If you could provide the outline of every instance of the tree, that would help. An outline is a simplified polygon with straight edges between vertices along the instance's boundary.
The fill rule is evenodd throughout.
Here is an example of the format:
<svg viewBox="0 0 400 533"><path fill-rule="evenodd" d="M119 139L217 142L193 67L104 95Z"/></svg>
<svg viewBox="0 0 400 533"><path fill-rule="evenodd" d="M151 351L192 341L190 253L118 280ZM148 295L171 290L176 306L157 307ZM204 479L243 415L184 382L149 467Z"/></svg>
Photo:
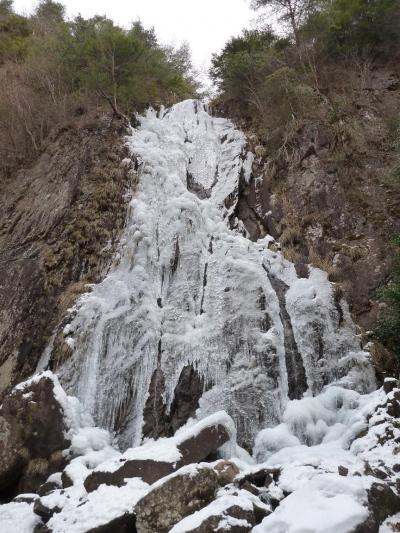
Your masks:
<svg viewBox="0 0 400 533"><path fill-rule="evenodd" d="M13 0L0 0L0 17L5 16L7 16L13 13Z"/></svg>
<svg viewBox="0 0 400 533"><path fill-rule="evenodd" d="M13 10L13 2L10 0L0 0L0 66L5 60L17 61L22 59L26 52L28 44L28 38L31 32L30 29L28 19L22 16L15 14Z"/></svg>
<svg viewBox="0 0 400 533"><path fill-rule="evenodd" d="M300 37L300 26L305 17L306 17L317 2L314 0L252 0L252 4L253 9L259 9L265 7L271 7L281 20L289 22L295 40L296 48L300 51L301 40Z"/></svg>
<svg viewBox="0 0 400 533"><path fill-rule="evenodd" d="M50 0L41 0L35 11L34 16L32 21L36 32L42 35L53 31L62 24L63 24L65 16L65 7L61 3Z"/></svg>

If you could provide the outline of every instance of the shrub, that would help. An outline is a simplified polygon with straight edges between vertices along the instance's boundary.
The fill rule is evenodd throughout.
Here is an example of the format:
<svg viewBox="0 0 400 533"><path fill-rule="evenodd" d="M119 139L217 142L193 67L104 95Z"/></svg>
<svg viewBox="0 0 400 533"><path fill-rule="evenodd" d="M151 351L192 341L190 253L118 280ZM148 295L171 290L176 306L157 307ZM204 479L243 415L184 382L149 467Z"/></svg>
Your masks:
<svg viewBox="0 0 400 533"><path fill-rule="evenodd" d="M400 236L397 236L394 242L396 249L396 255L394 260L394 264L391 276L388 283L379 293L379 298L386 306L382 314L382 317L374 333L375 338L379 340L383 345L394 353L400 359Z"/></svg>

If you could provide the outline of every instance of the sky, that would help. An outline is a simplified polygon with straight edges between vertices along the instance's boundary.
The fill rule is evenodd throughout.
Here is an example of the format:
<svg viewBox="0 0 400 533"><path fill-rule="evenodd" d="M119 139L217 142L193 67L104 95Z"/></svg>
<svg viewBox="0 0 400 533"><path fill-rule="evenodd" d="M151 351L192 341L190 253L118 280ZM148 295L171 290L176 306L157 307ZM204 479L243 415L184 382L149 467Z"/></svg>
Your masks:
<svg viewBox="0 0 400 533"><path fill-rule="evenodd" d="M239 34L242 28L250 26L255 14L249 7L250 0L58 0L66 6L68 17L79 13L86 18L97 14L106 15L121 25L127 26L131 22L140 19L145 27L154 27L160 42L177 46L187 41L191 48L194 66L201 71L208 68L212 53L220 51L224 44L231 36ZM37 4L37 0L14 0L14 7L18 12L30 13Z"/></svg>

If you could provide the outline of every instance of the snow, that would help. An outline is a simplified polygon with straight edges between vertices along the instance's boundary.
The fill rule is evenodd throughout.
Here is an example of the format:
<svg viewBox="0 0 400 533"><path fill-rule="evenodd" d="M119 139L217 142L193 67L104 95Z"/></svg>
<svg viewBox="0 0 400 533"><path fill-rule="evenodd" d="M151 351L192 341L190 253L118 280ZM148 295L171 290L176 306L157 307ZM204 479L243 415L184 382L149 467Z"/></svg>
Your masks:
<svg viewBox="0 0 400 533"><path fill-rule="evenodd" d="M84 533L92 529L107 523L116 518L121 516L126 513L132 512L137 501L143 497L149 490L149 486L138 478L128 479L125 486L119 488L105 485L101 485L96 491L89 494L80 494L75 490L67 489L67 497L63 499L59 498L58 503L62 505L62 509L60 513L56 513L47 524L54 532L61 533Z"/></svg>
<svg viewBox="0 0 400 533"><path fill-rule="evenodd" d="M300 442L298 438L291 434L286 424L281 424L273 428L267 428L261 431L256 437L254 449L254 455L260 463L261 462L265 461L270 455L283 448L300 445Z"/></svg>
<svg viewBox="0 0 400 533"><path fill-rule="evenodd" d="M302 486L301 490L296 491L283 500L274 513L265 518L261 524L253 528L253 533L303 533L307 532L318 533L350 533L368 514L367 508L363 505L366 500L366 491L361 478L346 478L332 474L324 474L314 478Z"/></svg>
<svg viewBox="0 0 400 533"><path fill-rule="evenodd" d="M33 504L21 503L15 503L14 502L4 505L0 505L0 528L2 533L32 533L34 528L40 521L39 517L33 513Z"/></svg>
<svg viewBox="0 0 400 533"><path fill-rule="evenodd" d="M244 490L242 491L238 491L238 495L223 495L218 497L207 506L180 521L170 531L170 533L186 533L200 526L207 519L214 516L222 518L219 524L220 528L232 518L227 516L226 511L233 506L237 506L246 511L253 511L253 505L251 499L250 501L251 494Z"/></svg>
<svg viewBox="0 0 400 533"><path fill-rule="evenodd" d="M400 513L397 513L397 514L387 518L381 526L379 530L379 533L394 533L394 532L399 530L400 518Z"/></svg>
<svg viewBox="0 0 400 533"><path fill-rule="evenodd" d="M185 518L173 527L170 533L187 533L212 516L219 516L219 529L231 525L249 527L245 521L229 517L227 510L234 505L250 512L255 504L269 511L271 499L280 501L280 505L257 526L253 528L254 533L270 532L275 533L349 533L368 516L367 491L376 478L365 474L365 460L373 469L393 466L396 462L394 447L400 433L395 419L388 414L384 406L398 394L398 388L386 395L382 389L366 395L332 385L327 387L316 397L309 396L288 402L280 425L262 430L256 439L254 455L259 464L255 465L246 453L234 444L235 432L232 419L223 410L201 420L191 420L170 439L149 440L140 447L127 450L123 455L112 447L110 436L105 430L91 426L77 427L85 419L77 402L65 395L54 376L47 372L44 376L53 379L59 400L70 413L72 442L69 451L73 458L64 471L74 483L70 488L56 490L40 499L46 507L59 509L48 522L49 527L57 533L82 533L105 524L126 513L132 513L136 503L151 490L161 486L171 479L184 475L194 477L201 469L213 469L214 463L189 464L149 486L139 478L128 479L122 487L102 485L89 495L84 488L84 480L93 469L106 470L108 466L115 468L128 457L138 458L167 459L169 454L176 454L179 444L210 426L221 424L228 429L231 436L230 454L238 453L239 457L229 456L241 470L238 479L264 468L279 470L280 474L269 486L262 489L262 500L245 490L229 485L219 490L214 501L202 509ZM13 502L0 507L1 531L31 533L39 520L34 514L32 503ZM382 525L380 533L388 533L397 516ZM62 476L58 472L48 479L60 483ZM339 475L338 466L348 469L347 475ZM17 387L23 391L31 384L31 380ZM388 432L393 436L389 439L383 438Z"/></svg>

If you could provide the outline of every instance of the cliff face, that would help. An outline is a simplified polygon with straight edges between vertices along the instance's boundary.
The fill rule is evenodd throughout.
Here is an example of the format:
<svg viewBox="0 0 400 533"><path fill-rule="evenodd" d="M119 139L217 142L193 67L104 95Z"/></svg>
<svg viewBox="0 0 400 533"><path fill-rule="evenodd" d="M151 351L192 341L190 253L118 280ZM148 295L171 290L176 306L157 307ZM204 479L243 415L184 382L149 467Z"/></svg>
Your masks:
<svg viewBox="0 0 400 533"><path fill-rule="evenodd" d="M377 69L368 72L361 87L346 95L340 94L338 87L331 86L325 91L328 95L318 118L297 120L295 129L286 132L286 142L278 153L269 151L267 137L258 132L250 134L251 147L257 155L255 177L248 186L243 182L237 215L244 223L252 240L269 233L280 241L284 255L301 269L304 263L311 263L328 272L330 280L336 283L338 292L345 294L356 322L367 331L375 326L380 311L375 295L376 289L385 282L391 267L391 240L400 229L400 190L398 172L399 158L398 143L399 127L400 83L391 70ZM343 98L334 114L330 102Z"/></svg>
<svg viewBox="0 0 400 533"><path fill-rule="evenodd" d="M98 281L107 264L124 223L127 201L125 194L130 186L129 169L121 163L124 157L123 137L125 130L122 124L109 118L85 114L53 133L38 159L29 168L24 168L1 185L0 244L0 392L32 373L53 329L87 284Z"/></svg>

